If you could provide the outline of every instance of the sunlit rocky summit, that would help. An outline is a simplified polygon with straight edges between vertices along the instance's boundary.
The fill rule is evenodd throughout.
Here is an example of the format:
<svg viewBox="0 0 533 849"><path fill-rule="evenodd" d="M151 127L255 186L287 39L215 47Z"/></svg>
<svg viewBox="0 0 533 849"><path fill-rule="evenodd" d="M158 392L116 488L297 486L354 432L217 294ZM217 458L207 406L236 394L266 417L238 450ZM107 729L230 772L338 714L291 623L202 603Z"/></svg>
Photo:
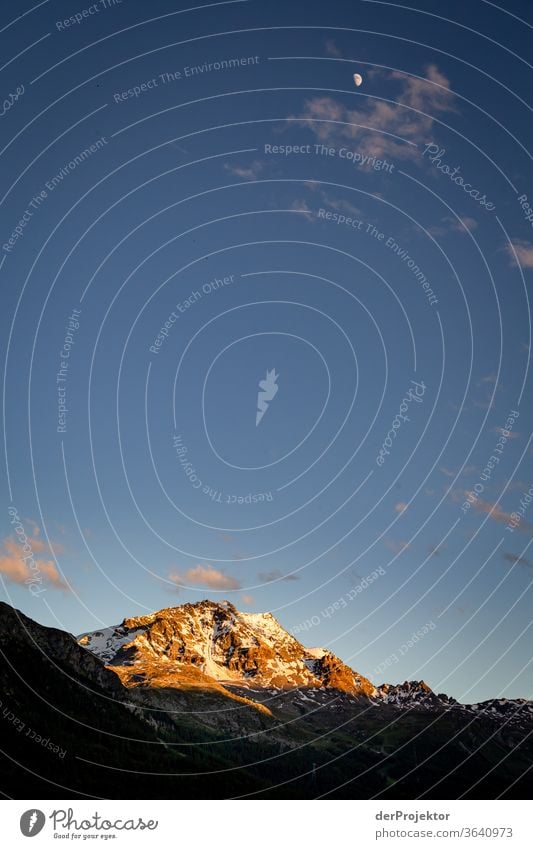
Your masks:
<svg viewBox="0 0 533 849"><path fill-rule="evenodd" d="M332 653L322 648L306 648L280 625L271 613L241 613L228 601L218 603L206 601L161 610L147 616L125 619L121 625L82 635L78 642L114 669L125 685L178 686L183 683L203 685L217 683L234 687L263 688L294 690L301 688L326 688L364 696L377 695L377 690L368 680L351 669Z"/></svg>

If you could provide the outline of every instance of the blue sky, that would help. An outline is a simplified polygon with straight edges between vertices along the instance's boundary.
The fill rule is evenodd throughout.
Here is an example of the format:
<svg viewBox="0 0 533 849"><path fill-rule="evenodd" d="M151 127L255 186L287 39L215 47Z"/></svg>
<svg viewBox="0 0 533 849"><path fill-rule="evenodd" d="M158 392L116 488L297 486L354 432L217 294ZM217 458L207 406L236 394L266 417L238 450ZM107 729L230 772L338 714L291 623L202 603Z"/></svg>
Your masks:
<svg viewBox="0 0 533 849"><path fill-rule="evenodd" d="M4 106L1 276L5 435L1 456L4 499L0 561L1 597L38 621L78 633L149 611L207 597L228 598L245 611L269 610L306 645L325 645L375 682L423 678L435 689L469 702L500 695L532 697L530 624L533 532L529 297L533 252L527 100L528 3L453 2L430 13L389 3L315 2L272 7L249 0L188 9L169 2L124 2L120 4L22 3L14 16L2 12ZM256 426L259 385L274 368L277 389Z"/></svg>

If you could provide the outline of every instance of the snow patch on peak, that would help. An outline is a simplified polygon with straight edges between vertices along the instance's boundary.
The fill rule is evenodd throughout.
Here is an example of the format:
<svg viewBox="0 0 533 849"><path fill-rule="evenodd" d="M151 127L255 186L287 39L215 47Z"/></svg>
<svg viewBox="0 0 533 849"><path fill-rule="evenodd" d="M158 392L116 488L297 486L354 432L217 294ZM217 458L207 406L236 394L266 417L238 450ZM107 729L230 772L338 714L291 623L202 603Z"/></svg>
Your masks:
<svg viewBox="0 0 533 849"><path fill-rule="evenodd" d="M107 627L99 631L85 633L78 637L78 641L80 645L89 650L103 661L108 662L112 660L120 648L124 647L133 641L135 637L144 632L144 628L139 628L131 630L121 625Z"/></svg>
<svg viewBox="0 0 533 849"><path fill-rule="evenodd" d="M318 659L322 658L327 652L327 650L323 648L319 647L314 647L312 648L307 648L306 653L309 657L313 658Z"/></svg>

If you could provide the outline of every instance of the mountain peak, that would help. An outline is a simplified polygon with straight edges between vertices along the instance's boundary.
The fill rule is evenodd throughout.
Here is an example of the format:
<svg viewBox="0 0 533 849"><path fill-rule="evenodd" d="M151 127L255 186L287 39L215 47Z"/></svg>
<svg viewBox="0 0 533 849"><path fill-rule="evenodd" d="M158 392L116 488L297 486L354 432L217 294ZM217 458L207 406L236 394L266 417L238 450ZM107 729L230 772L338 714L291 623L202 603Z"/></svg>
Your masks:
<svg viewBox="0 0 533 849"><path fill-rule="evenodd" d="M80 644L99 657L125 680L157 685L157 681L172 682L177 686L193 672L216 682L237 686L284 689L309 687L316 688L324 687L357 694L372 695L375 691L373 685L325 649L306 649L297 639L287 632L270 612L258 613L242 613L229 601L216 602L207 600L164 609L147 615L123 619L123 624L79 636Z"/></svg>

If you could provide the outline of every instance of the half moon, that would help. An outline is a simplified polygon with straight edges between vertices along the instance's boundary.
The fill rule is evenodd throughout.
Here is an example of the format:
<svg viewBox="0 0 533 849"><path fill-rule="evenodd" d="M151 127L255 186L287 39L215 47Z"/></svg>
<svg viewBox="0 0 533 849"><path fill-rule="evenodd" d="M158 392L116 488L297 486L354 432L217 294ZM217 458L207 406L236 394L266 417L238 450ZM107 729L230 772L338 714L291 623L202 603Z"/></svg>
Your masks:
<svg viewBox="0 0 533 849"><path fill-rule="evenodd" d="M358 87L362 84L363 80L362 76L360 74L356 73L354 74L353 75L353 79L356 86Z"/></svg>

